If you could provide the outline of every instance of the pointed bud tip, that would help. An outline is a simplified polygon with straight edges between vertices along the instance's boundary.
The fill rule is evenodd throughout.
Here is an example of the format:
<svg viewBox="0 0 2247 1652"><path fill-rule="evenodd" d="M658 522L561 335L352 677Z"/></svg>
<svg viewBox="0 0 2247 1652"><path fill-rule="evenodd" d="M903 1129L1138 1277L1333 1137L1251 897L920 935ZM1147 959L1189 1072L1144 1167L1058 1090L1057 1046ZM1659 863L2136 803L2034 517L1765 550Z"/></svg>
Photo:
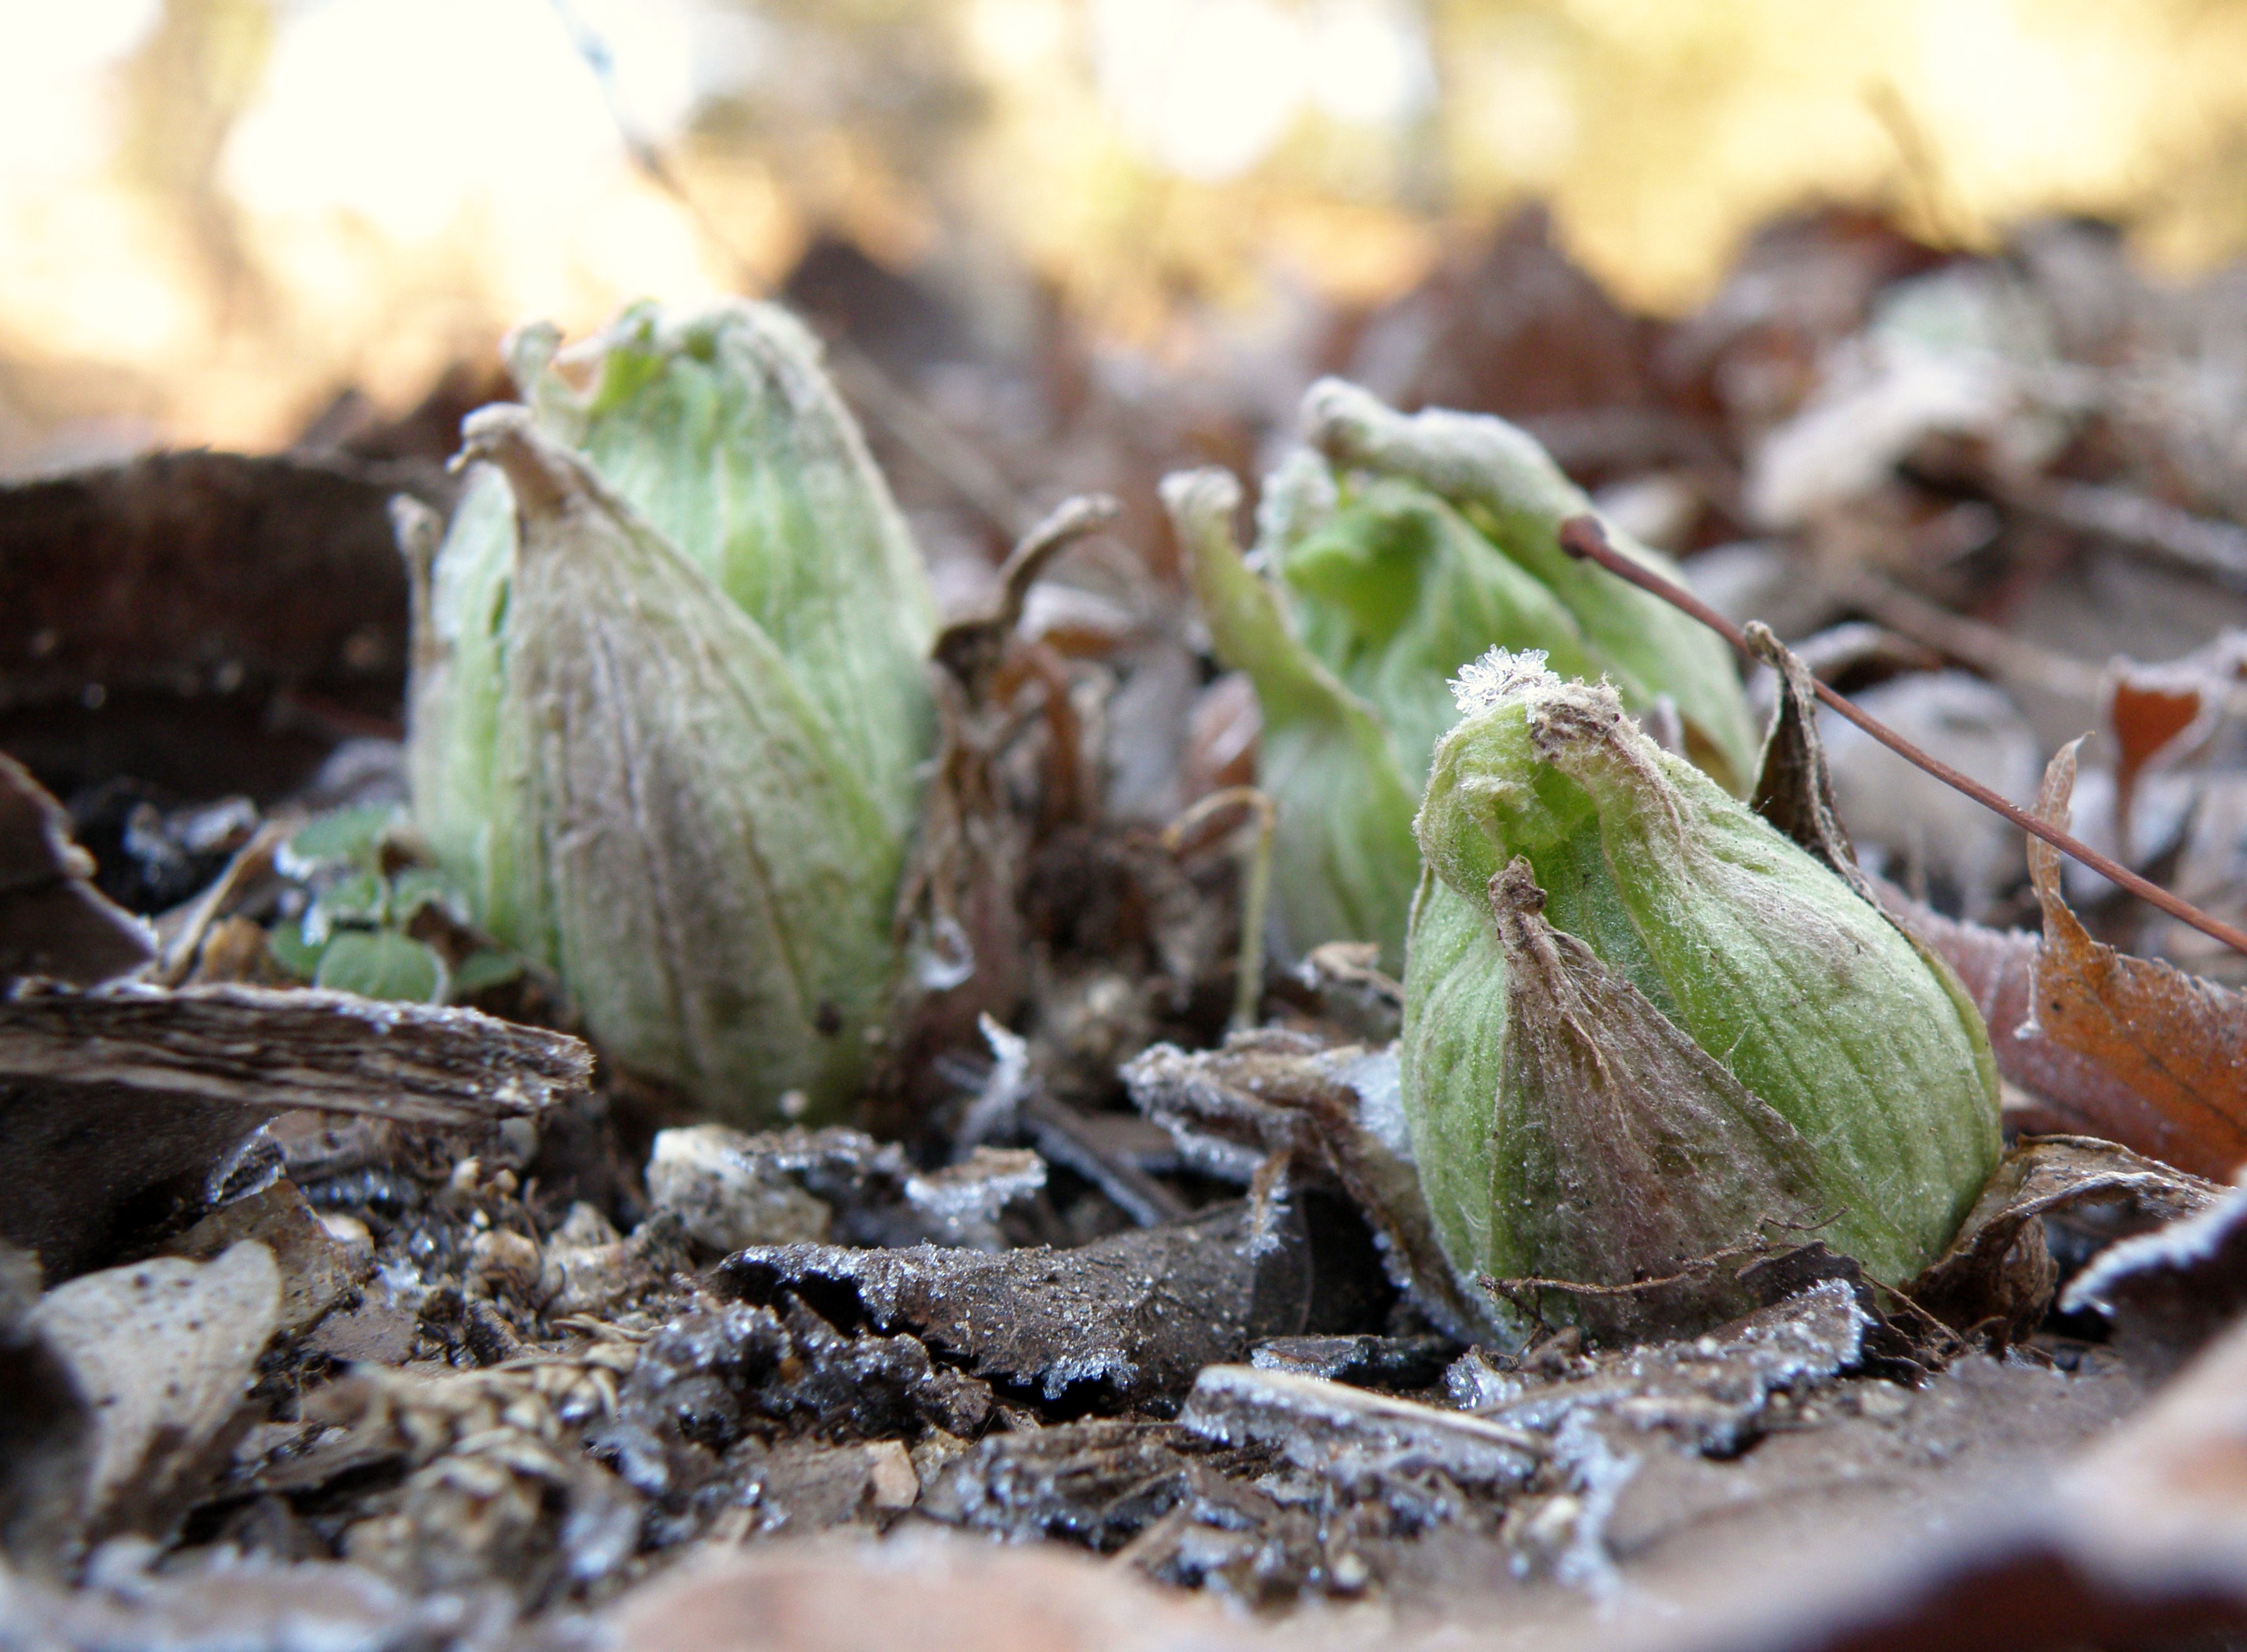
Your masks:
<svg viewBox="0 0 2247 1652"><path fill-rule="evenodd" d="M1541 915L1547 904L1547 892L1538 884L1533 866L1527 857L1517 855L1489 879L1488 894L1493 911L1501 919Z"/></svg>
<svg viewBox="0 0 2247 1652"><path fill-rule="evenodd" d="M501 356L519 391L527 395L560 352L563 338L561 327L551 320L542 319L527 322L510 331L501 341Z"/></svg>
<svg viewBox="0 0 2247 1652"><path fill-rule="evenodd" d="M462 447L457 462L484 461L496 465L506 474L520 508L554 509L572 494L588 489L592 484L591 475L575 454L544 434L530 408L514 403L497 403L474 411L462 420Z"/></svg>
<svg viewBox="0 0 2247 1652"><path fill-rule="evenodd" d="M1189 471L1175 472L1164 476L1159 486L1160 495L1173 521L1182 526L1214 516L1227 517L1237 509L1241 496L1240 483L1231 471L1215 466Z"/></svg>

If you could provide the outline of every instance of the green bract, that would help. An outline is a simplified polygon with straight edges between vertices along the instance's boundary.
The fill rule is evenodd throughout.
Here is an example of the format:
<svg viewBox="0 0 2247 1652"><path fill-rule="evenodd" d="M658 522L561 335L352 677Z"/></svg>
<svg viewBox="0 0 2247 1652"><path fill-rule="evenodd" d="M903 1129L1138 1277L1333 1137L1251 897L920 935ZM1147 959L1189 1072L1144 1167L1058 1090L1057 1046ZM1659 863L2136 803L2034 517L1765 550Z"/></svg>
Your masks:
<svg viewBox="0 0 2247 1652"><path fill-rule="evenodd" d="M1875 1280L1901 1286L1941 1253L1994 1168L2000 1149L1996 1076L1983 1021L1952 975L1841 880L1691 765L1662 750L1625 714L1612 688L1562 681L1534 658L1495 653L1461 674L1461 722L1438 746L1416 828L1426 862L1412 916L1400 1059L1403 1098L1424 1191L1451 1262L1462 1275L1619 1287L1675 1278L1718 1253L1793 1231L1856 1257ZM1596 1325L1606 1298L1563 1296L1561 1312Z"/></svg>
<svg viewBox="0 0 2247 1652"><path fill-rule="evenodd" d="M1734 668L1721 641L1671 608L1561 550L1559 526L1591 506L1529 436L1497 418L1437 412L1405 418L1353 386L1327 379L1308 393L1302 416L1310 447L1292 456L1267 483L1258 550L1270 582L1250 574L1220 514L1178 515L1178 502L1214 498L1204 482L1177 492L1173 513L1220 659L1252 677L1265 719L1264 787L1279 801L1274 895L1287 950L1299 952L1335 938L1378 940L1393 968L1400 962L1414 866L1407 822L1436 743L1458 718L1445 680L1491 646L1542 650L1564 674L1614 681L1628 707L1672 709L1689 752L1728 787L1743 791L1753 773L1757 743ZM1624 551L1675 578L1668 560L1610 531ZM1402 843L1402 864L1377 864Z"/></svg>
<svg viewBox="0 0 2247 1652"><path fill-rule="evenodd" d="M533 408L488 407L466 426L468 481L440 548L406 533L416 603L408 759L414 822L482 929L560 973L596 1036L624 1065L682 1086L710 1109L741 1123L769 1123L788 1091L830 1113L849 1097L898 968L891 908L934 727L922 664L933 630L933 602L917 553L854 425L819 371L809 335L778 311L739 304L680 318L639 307L564 362L587 376L581 393L557 369L550 331L527 332L514 353Z"/></svg>
<svg viewBox="0 0 2247 1652"><path fill-rule="evenodd" d="M924 668L937 630L935 602L920 556L857 426L820 366L817 341L783 310L738 302L680 314L639 304L562 360L588 372L587 388L576 392L557 370L552 329L524 328L510 344L513 371L545 431L580 449L605 483L706 572L761 627L825 718L880 806L905 830L916 812L919 768L932 751L934 709Z"/></svg>
<svg viewBox="0 0 2247 1652"><path fill-rule="evenodd" d="M1255 684L1262 714L1259 778L1281 805L1273 843L1274 904L1290 944L1300 949L1342 936L1376 939L1392 965L1403 956L1403 919L1417 870L1411 833L1412 795L1399 769L1393 741L1364 701L1344 686L1294 634L1275 590L1247 568L1233 540L1230 522L1240 495L1230 473L1212 469L1168 477L1162 490L1192 573L1201 609L1227 663L1247 672Z"/></svg>

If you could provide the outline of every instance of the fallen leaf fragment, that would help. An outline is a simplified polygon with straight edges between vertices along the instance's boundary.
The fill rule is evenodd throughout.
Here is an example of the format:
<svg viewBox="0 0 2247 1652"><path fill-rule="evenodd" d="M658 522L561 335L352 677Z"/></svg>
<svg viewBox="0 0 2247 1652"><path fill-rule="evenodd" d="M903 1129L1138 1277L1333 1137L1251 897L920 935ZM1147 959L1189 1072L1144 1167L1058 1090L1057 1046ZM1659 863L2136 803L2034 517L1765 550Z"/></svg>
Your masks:
<svg viewBox="0 0 2247 1652"><path fill-rule="evenodd" d="M2114 1323L2117 1340L2138 1349L2138 1362L2159 1373L2175 1367L2247 1309L2247 1190L2235 1190L2194 1214L2108 1246L2071 1281L2059 1300L2063 1313L2093 1309Z"/></svg>
<svg viewBox="0 0 2247 1652"><path fill-rule="evenodd" d="M226 985L167 990L126 983L88 993L25 989L0 1000L0 1159L13 1173L0 1178L0 1238L38 1252L50 1283L102 1265L174 1212L191 1217L212 1203L210 1184L260 1127L284 1109L300 1108L453 1130L486 1129L508 1117L538 1115L587 1087L592 1055L579 1040L453 1007L377 1002L340 993Z"/></svg>
<svg viewBox="0 0 2247 1652"><path fill-rule="evenodd" d="M2220 1199L2226 1190L2100 1140L2064 1137L2025 1139L2008 1153L1950 1246L1905 1293L1915 1304L1963 1333L1996 1326L2005 1340L2022 1340L2034 1330L2052 1302L2058 1271L2046 1244L2041 1218L2093 1205L2127 1206L2127 1221L2137 1228L2197 1213Z"/></svg>
<svg viewBox="0 0 2247 1652"><path fill-rule="evenodd" d="M1308 1302L1308 1241L1299 1225L1260 1245L1248 1211L1228 1204L1182 1222L1110 1236L1066 1253L1028 1246L999 1255L932 1246L867 1251L802 1243L745 1248L727 1259L714 1276L719 1290L753 1304L782 1308L794 1300L889 1335L905 1330L974 1376L1058 1399L1133 1398L1185 1389L1205 1365L1241 1360L1257 1339L1300 1331Z"/></svg>
<svg viewBox="0 0 2247 1652"><path fill-rule="evenodd" d="M153 938L145 925L112 902L93 885L94 861L71 838L69 817L61 806L19 763L0 753L0 986L21 977L36 976L89 986L140 967L154 955Z"/></svg>
<svg viewBox="0 0 2247 1652"><path fill-rule="evenodd" d="M2165 963L2131 956L2094 940L2065 902L2058 850L2037 839L2028 847L2032 877L2044 914L2045 935L2032 966L2032 1019L2052 1042L2093 1061L2144 1099L2153 1110L2145 1139L2127 1143L2197 1174L2226 1180L2247 1157L2247 997L2183 973ZM2076 770L2076 742L2060 750L2048 768L2037 807L2041 817L2065 825Z"/></svg>
<svg viewBox="0 0 2247 1652"><path fill-rule="evenodd" d="M280 1322L283 1283L270 1252L255 1241L237 1244L208 1264L167 1257L85 1276L49 1292L28 1316L28 1322L70 1372L94 1420L92 1451L81 1492L79 1537L93 1539L122 1530L159 1534L189 1505L222 1461L256 1362Z"/></svg>
<svg viewBox="0 0 2247 1652"><path fill-rule="evenodd" d="M2170 768L2203 748L2228 713L2234 686L2247 672L2247 632L2226 631L2209 646L2175 660L2155 664L2117 659L2102 685L2102 712L2118 753L2114 775L2115 841L2127 858L2136 844L2131 828L2137 785L2147 773Z"/></svg>
<svg viewBox="0 0 2247 1652"><path fill-rule="evenodd" d="M1206 1174L1250 1185L1260 1224L1268 1221L1269 1207L1291 1186L1335 1185L1345 1191L1381 1238L1383 1266L1437 1325L1468 1341L1489 1334L1486 1309L1466 1291L1444 1259L1413 1166L1398 1105L1394 1053L1348 1045L1326 1049L1307 1036L1273 1028L1232 1034L1219 1050L1188 1053L1169 1044L1151 1045L1123 1070L1124 1082L1142 1114L1170 1132L1188 1163Z"/></svg>

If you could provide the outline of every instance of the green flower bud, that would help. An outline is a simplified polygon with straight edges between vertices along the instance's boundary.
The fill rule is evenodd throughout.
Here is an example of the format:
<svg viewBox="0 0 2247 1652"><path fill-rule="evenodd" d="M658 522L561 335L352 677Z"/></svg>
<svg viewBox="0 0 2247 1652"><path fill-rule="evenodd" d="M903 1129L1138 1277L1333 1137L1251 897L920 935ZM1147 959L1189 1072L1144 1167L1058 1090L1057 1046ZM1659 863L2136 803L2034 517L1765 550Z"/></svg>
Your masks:
<svg viewBox="0 0 2247 1652"><path fill-rule="evenodd" d="M1424 786L1433 747L1458 719L1446 679L1491 647L1542 651L1563 675L1613 680L1629 707L1674 707L1688 752L1728 787L1743 791L1754 772L1758 745L1737 674L1720 640L1673 609L1560 549L1559 525L1591 506L1529 436L1497 418L1434 411L1406 419L1355 386L1330 379L1312 387L1302 414L1311 448L1292 455L1266 483L1259 550L1271 584L1252 577L1219 515L1176 523L1219 658L1253 679L1267 725L1263 787L1277 799L1275 905L1282 952L1299 952L1335 939L1375 939L1397 967L1414 866L1379 867L1367 859L1403 841L1410 797ZM1610 536L1631 555L1674 578L1674 565L1617 533Z"/></svg>
<svg viewBox="0 0 2247 1652"><path fill-rule="evenodd" d="M1226 663L1248 673L1256 685L1261 711L1260 782L1280 803L1273 844L1272 881L1277 917L1287 949L1302 952L1328 939L1347 937L1378 941L1391 968L1400 966L1417 857L1410 828L1413 796L1390 734L1369 708L1302 645L1273 587L1247 567L1233 536L1231 519L1240 501L1239 484L1228 472L1210 469L1166 477L1162 488L1202 610Z"/></svg>
<svg viewBox="0 0 2247 1652"><path fill-rule="evenodd" d="M736 301L681 314L642 303L560 359L588 377L579 392L557 370L558 335L550 327L524 328L509 344L513 372L547 433L580 449L604 483L714 579L766 634L821 713L878 802L905 832L916 814L921 766L932 748L935 711L925 667L936 631L936 602L919 554L855 422L820 366L818 343L796 318L776 307Z"/></svg>
<svg viewBox="0 0 2247 1652"><path fill-rule="evenodd" d="M1334 468L1343 510L1376 500L1369 524L1410 515L1401 502L1417 500L1467 532L1423 532L1404 546L1391 529L1384 561L1390 584L1415 591L1415 619L1390 640L1366 601L1335 604L1335 620L1306 627L1306 638L1398 728L1408 762L1424 764L1426 750L1399 710L1395 690L1370 686L1363 667L1340 659L1406 649L1447 677L1491 647L1544 650L1561 675L1610 680L1634 713L1668 698L1681 721L1687 755L1741 795L1755 779L1759 741L1730 652L1719 638L1665 603L1565 552L1558 541L1562 522L1591 511L1591 502L1528 433L1499 418L1437 409L1404 416L1358 386L1330 378L1312 386L1302 409L1306 439ZM1326 537L1290 543L1284 536L1274 554L1290 584L1307 597L1333 601L1323 567L1332 556ZM1607 536L1625 555L1682 584L1676 564L1609 525ZM1424 673L1383 671L1425 704L1435 699Z"/></svg>
<svg viewBox="0 0 2247 1652"><path fill-rule="evenodd" d="M1403 1099L1424 1188L1449 1259L1462 1275L1619 1287L1677 1276L1714 1254L1792 1228L1856 1257L1875 1280L1900 1286L1939 1255L1976 1198L2000 1154L1996 1076L1984 1026L1955 977L1841 879L1690 764L1660 749L1625 713L1613 688L1561 681L1536 658L1496 652L1461 673L1459 724L1438 746L1416 828L1425 859L1409 943L1400 1065ZM1585 1295L1565 1308L1597 1329L1616 1299Z"/></svg>
<svg viewBox="0 0 2247 1652"><path fill-rule="evenodd" d="M464 458L478 461L441 548L431 554L427 530L405 534L415 577L415 645L408 762L416 822L483 929L557 972L577 998L589 1029L624 1065L681 1085L713 1111L744 1123L769 1122L788 1090L830 1112L850 1096L897 967L891 914L910 815L910 788L878 792L891 761L868 751L862 722L837 727L833 685L815 693L816 668L789 657L707 567L676 547L523 407L491 406L467 421ZM794 547L775 564L816 562L816 547ZM874 584L857 599L877 606L892 593Z"/></svg>

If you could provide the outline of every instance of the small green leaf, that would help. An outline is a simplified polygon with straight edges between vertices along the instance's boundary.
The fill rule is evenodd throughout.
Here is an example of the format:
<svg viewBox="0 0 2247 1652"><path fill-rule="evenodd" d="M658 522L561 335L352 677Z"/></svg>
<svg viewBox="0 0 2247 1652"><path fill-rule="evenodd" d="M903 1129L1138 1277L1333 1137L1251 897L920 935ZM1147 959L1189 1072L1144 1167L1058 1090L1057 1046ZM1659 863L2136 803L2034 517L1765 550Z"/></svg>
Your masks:
<svg viewBox="0 0 2247 1652"><path fill-rule="evenodd" d="M354 866L372 873L379 870L379 846L385 832L402 816L402 811L393 804L373 804L334 810L316 818L290 837L278 857L284 873L302 878L334 867Z"/></svg>
<svg viewBox="0 0 2247 1652"><path fill-rule="evenodd" d="M1210 469L1166 477L1162 494L1220 659L1253 679L1262 713L1260 785L1279 804L1274 828L1273 899L1285 950L1301 953L1335 938L1380 943L1388 966L1399 967L1417 860L1411 830L1414 795L1390 736L1364 702L1342 684L1293 631L1276 590L1246 566L1229 525L1240 488L1229 472Z"/></svg>
<svg viewBox="0 0 2247 1652"><path fill-rule="evenodd" d="M382 925L387 917L389 890L386 881L372 871L350 872L318 892L305 915L303 926L304 941L313 945L323 945L338 927L372 927Z"/></svg>
<svg viewBox="0 0 2247 1652"><path fill-rule="evenodd" d="M393 875L390 881L387 905L388 922L393 926L405 927L423 907L434 905L457 924L468 921L459 893L443 874L423 868L407 868Z"/></svg>
<svg viewBox="0 0 2247 1652"><path fill-rule="evenodd" d="M345 930L334 935L321 954L313 980L316 986L375 999L424 1002L441 1001L447 987L447 973L440 957L426 945L394 932L379 930Z"/></svg>
<svg viewBox="0 0 2247 1652"><path fill-rule="evenodd" d="M290 975L310 981L317 973L326 939L313 943L305 939L301 918L283 921L268 934L268 949L276 962Z"/></svg>
<svg viewBox="0 0 2247 1652"><path fill-rule="evenodd" d="M482 948L467 956L454 972L450 995L456 1002L519 977L523 971L523 960L516 954L498 949Z"/></svg>

